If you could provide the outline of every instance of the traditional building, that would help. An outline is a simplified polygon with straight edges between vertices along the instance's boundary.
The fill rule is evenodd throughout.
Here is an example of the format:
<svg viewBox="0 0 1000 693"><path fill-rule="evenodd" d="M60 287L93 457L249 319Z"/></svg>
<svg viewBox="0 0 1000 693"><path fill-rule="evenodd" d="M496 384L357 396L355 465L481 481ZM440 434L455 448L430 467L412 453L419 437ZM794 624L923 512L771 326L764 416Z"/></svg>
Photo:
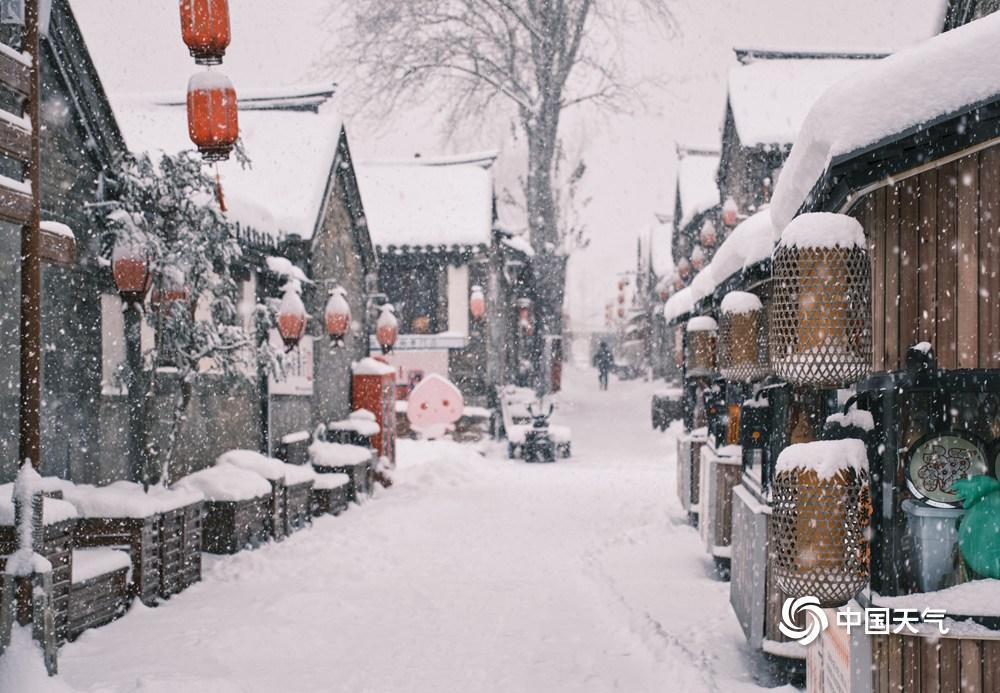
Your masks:
<svg viewBox="0 0 1000 693"><path fill-rule="evenodd" d="M403 385L402 391L425 374L437 373L453 380L467 396L483 397L491 387L509 379L519 341L510 334L518 310L511 294L525 283L530 246L498 228L491 168L497 156L494 152L462 156L365 163L358 166L359 182L368 213L368 226L379 257L378 287L385 301L393 305L400 325L400 337L388 360L398 369L397 381ZM478 286L486 300L485 316L474 315L470 309L470 296Z"/></svg>

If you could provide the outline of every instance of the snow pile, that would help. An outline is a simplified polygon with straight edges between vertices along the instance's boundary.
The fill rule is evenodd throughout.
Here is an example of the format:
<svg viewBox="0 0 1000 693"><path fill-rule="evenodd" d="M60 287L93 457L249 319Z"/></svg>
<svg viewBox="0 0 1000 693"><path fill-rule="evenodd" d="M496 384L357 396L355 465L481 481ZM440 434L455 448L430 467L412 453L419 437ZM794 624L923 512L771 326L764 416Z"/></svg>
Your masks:
<svg viewBox="0 0 1000 693"><path fill-rule="evenodd" d="M846 413L836 413L831 415L826 418L826 423L838 425L844 428L853 427L868 432L874 430L874 422L872 414L868 411L853 407Z"/></svg>
<svg viewBox="0 0 1000 693"><path fill-rule="evenodd" d="M66 481L62 488L64 499L73 505L81 516L87 518L145 518L163 512L163 499L143 492L141 486L127 482L120 482L104 487L89 485L75 485Z"/></svg>
<svg viewBox="0 0 1000 693"><path fill-rule="evenodd" d="M391 366L384 362L371 357L367 357L356 362L352 363L352 373L355 375L376 375L380 376L394 374L395 370Z"/></svg>
<svg viewBox="0 0 1000 693"><path fill-rule="evenodd" d="M788 145L794 143L812 106L829 87L844 78L855 74L870 61L855 59L832 59L789 58L785 59L754 59L748 64L735 67L730 71L728 83L728 99L734 122L741 144L745 146L774 145Z"/></svg>
<svg viewBox="0 0 1000 693"><path fill-rule="evenodd" d="M739 291L733 291L726 294L720 305L720 311L726 315L741 315L762 310L763 306L759 297L752 293Z"/></svg>
<svg viewBox="0 0 1000 693"><path fill-rule="evenodd" d="M71 228L67 225L59 222L48 220L44 220L39 223L39 228L44 231L70 239L75 239L75 236Z"/></svg>
<svg viewBox="0 0 1000 693"><path fill-rule="evenodd" d="M487 245L491 242L493 221L493 177L488 167L471 163L443 163L436 160L422 158L398 163L366 163L357 165L357 176L372 242L378 247L397 246L470 246Z"/></svg>
<svg viewBox="0 0 1000 693"><path fill-rule="evenodd" d="M310 461L314 467L338 467L355 465L371 461L372 453L371 449L354 445L316 441L309 446Z"/></svg>
<svg viewBox="0 0 1000 693"><path fill-rule="evenodd" d="M266 456L256 451L241 449L227 451L216 459L215 465L230 465L253 472L270 481L277 481L285 478L285 465L281 461Z"/></svg>
<svg viewBox="0 0 1000 693"><path fill-rule="evenodd" d="M365 409L360 409L351 413L346 420L331 422L328 426L329 430L346 431L352 431L364 436L369 436L378 435L381 431L381 426L377 423L375 415L371 412Z"/></svg>
<svg viewBox="0 0 1000 693"><path fill-rule="evenodd" d="M281 439L281 443L287 445L307 441L310 439L310 435L308 431L303 430L285 435Z"/></svg>
<svg viewBox="0 0 1000 693"><path fill-rule="evenodd" d="M690 287L686 287L670 297L664 306L663 313L666 322L670 323L679 318L691 312L694 307L694 301Z"/></svg>
<svg viewBox="0 0 1000 693"><path fill-rule="evenodd" d="M718 286L737 273L771 256L779 235L772 222L770 208L764 208L737 225L718 249L711 263L696 276L691 285L692 300L696 302L713 293Z"/></svg>
<svg viewBox="0 0 1000 693"><path fill-rule="evenodd" d="M864 249L866 245L863 227L855 218L846 215L824 212L802 214L790 222L782 232L780 246L795 248L828 249L838 247L843 249L856 248Z"/></svg>
<svg viewBox="0 0 1000 693"><path fill-rule="evenodd" d="M1000 580L992 579L980 579L933 592L891 597L873 595L873 601L877 606L895 609L914 609L921 612L925 609L943 609L948 615L977 616L996 616L1000 610Z"/></svg>
<svg viewBox="0 0 1000 693"><path fill-rule="evenodd" d="M820 480L829 480L842 471L853 470L857 475L868 470L867 452L864 444L861 440L853 439L818 441L790 445L780 453L775 466L775 474L793 470L814 471Z"/></svg>
<svg viewBox="0 0 1000 693"><path fill-rule="evenodd" d="M804 122L797 142L782 170L772 202L776 224L783 226L791 221L832 162L849 156L881 141L901 136L915 128L926 126L1000 95L1000 55L995 48L1000 32L1000 14L992 14L868 65L832 86L815 103Z"/></svg>
<svg viewBox="0 0 1000 693"><path fill-rule="evenodd" d="M160 512L168 512L204 501L204 496L200 492L192 490L182 490L164 487L160 485L149 487L148 497L157 503ZM144 492L141 486L133 482L119 481L111 484L108 488L115 488L126 489L135 494L143 494Z"/></svg>
<svg viewBox="0 0 1000 693"><path fill-rule="evenodd" d="M285 475L285 481L287 486L293 486L315 481L318 476L311 466L282 463Z"/></svg>
<svg viewBox="0 0 1000 693"><path fill-rule="evenodd" d="M677 185L679 200L682 213L679 223L679 228L685 227L698 215L720 204L720 195L716 179L720 158L718 153L691 151L683 152L678 162Z"/></svg>
<svg viewBox="0 0 1000 693"><path fill-rule="evenodd" d="M523 235L512 235L512 236L501 239L502 244L516 251L521 253L530 258L534 257L535 253L530 243L530 240Z"/></svg>
<svg viewBox="0 0 1000 693"><path fill-rule="evenodd" d="M80 689L74 688L67 684L62 676L48 676L44 663L42 650L32 638L30 626L20 626L15 623L12 629L10 646L0 658L0 691L12 693L26 692L35 693L80 693Z"/></svg>
<svg viewBox="0 0 1000 693"><path fill-rule="evenodd" d="M15 521L14 504L19 504L28 515L14 528L17 535L17 548L7 559L5 569L6 575L28 576L34 573L50 573L53 567L48 560L34 552L35 540L33 534L34 524L31 517L33 496L40 491L40 475L30 464L24 463L20 467L9 497L11 506L11 525ZM42 514L44 523L45 506L43 498Z"/></svg>
<svg viewBox="0 0 1000 693"><path fill-rule="evenodd" d="M74 549L72 559L72 583L76 584L124 568L131 569L131 560L128 552L109 548L91 548L89 549Z"/></svg>
<svg viewBox="0 0 1000 693"><path fill-rule="evenodd" d="M347 474L338 472L330 473L315 474L314 483L314 489L319 490L329 490L348 486L351 482L350 478Z"/></svg>
<svg viewBox="0 0 1000 693"><path fill-rule="evenodd" d="M716 320L708 316L699 316L690 319L687 323L687 332L716 331L718 327Z"/></svg>
<svg viewBox="0 0 1000 693"><path fill-rule="evenodd" d="M201 492L207 500L225 502L242 501L269 495L271 491L271 485L259 474L228 464L222 464L196 472L184 477L174 484L175 489Z"/></svg>

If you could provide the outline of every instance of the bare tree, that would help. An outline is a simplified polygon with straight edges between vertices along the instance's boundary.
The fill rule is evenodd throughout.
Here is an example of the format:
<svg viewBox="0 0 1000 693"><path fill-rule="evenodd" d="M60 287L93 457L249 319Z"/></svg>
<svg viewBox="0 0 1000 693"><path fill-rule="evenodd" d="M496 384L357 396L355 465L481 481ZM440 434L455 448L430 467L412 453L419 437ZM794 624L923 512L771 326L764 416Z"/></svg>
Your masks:
<svg viewBox="0 0 1000 693"><path fill-rule="evenodd" d="M560 121L567 109L587 104L606 109L620 109L636 94L595 34L606 38L625 22L630 11L672 26L667 0L355 0L348 27L338 33L338 46L333 57L339 66L354 65L358 71L355 88L363 90L370 106L389 111L403 100L431 95L445 100L452 123L479 117L503 101L513 108L514 122L527 142L527 170L521 184L535 258L536 302L541 334L560 334L567 252L581 238L579 224L560 216L560 204L572 204L577 184L585 169L581 164L573 166L566 194L559 194Z"/></svg>

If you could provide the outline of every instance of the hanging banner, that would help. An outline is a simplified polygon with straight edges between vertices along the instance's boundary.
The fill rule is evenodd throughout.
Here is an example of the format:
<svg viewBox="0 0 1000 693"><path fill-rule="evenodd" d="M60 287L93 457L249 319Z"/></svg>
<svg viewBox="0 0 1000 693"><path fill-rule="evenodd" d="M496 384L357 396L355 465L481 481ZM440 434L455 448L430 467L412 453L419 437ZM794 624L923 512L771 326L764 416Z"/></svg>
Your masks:
<svg viewBox="0 0 1000 693"><path fill-rule="evenodd" d="M282 372L277 379L273 373L269 376L269 395L311 396L314 391L314 356L313 347L314 337L304 336L296 347L282 355ZM277 330L271 330L269 337L270 343L278 349L284 351L283 343Z"/></svg>

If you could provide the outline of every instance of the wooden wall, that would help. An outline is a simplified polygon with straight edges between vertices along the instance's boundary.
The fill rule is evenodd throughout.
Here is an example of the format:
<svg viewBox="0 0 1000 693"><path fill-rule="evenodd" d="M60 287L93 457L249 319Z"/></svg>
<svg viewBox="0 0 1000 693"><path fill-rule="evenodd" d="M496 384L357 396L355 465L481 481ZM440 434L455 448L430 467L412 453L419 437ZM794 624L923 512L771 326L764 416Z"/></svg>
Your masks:
<svg viewBox="0 0 1000 693"><path fill-rule="evenodd" d="M874 372L903 369L907 347L922 341L931 342L941 368L1000 368L1000 171L1000 147L993 147L878 189L861 198L850 213L862 223L868 236L872 262L873 368Z"/></svg>
<svg viewBox="0 0 1000 693"><path fill-rule="evenodd" d="M1000 690L1000 640L988 638L979 639L946 637L938 638L911 636L904 630L905 634L872 636L872 693L981 693Z"/></svg>

